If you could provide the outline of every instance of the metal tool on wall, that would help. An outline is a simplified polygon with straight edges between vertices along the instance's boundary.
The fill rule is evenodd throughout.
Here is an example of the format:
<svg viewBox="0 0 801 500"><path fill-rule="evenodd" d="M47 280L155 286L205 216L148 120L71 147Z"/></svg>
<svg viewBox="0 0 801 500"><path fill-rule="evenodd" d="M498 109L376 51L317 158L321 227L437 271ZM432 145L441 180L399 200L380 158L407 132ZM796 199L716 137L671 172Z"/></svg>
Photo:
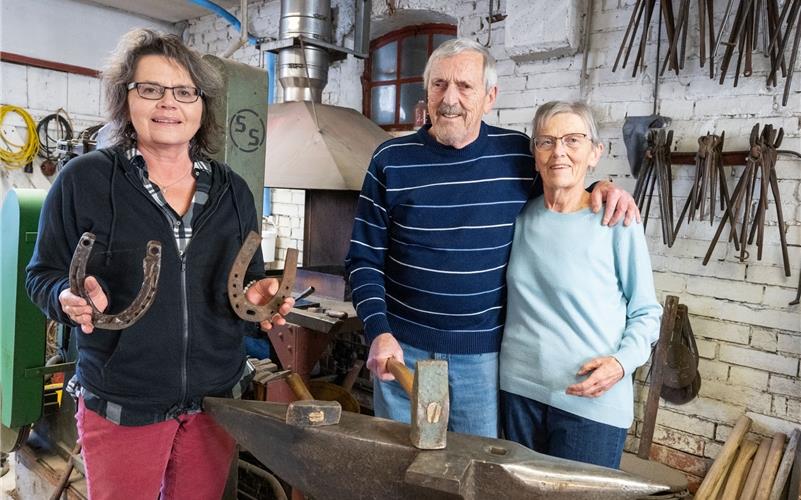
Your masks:
<svg viewBox="0 0 801 500"><path fill-rule="evenodd" d="M673 227L672 176L672 169L670 159L670 149L674 132L663 129L651 129L647 137L647 146L644 156L641 173L637 180L634 192L634 197L643 216L643 226L646 228L655 187L659 185L659 211L662 224L663 243L671 247L675 239Z"/></svg>
<svg viewBox="0 0 801 500"><path fill-rule="evenodd" d="M796 295L793 301L792 301L787 305L796 305L800 303L801 301L801 273L799 273L799 283L798 283Z"/></svg>
<svg viewBox="0 0 801 500"><path fill-rule="evenodd" d="M718 191L720 195L719 202L721 210L731 211L730 197L723 167L723 146L725 139L725 131L720 136L709 134L698 138L699 147L695 157L696 172L691 190L679 217L674 232L674 237L677 235L686 215L688 223L696 218L700 221L706 220L707 207L710 225L714 224ZM735 234L734 238L735 248L739 249L739 245Z"/></svg>
<svg viewBox="0 0 801 500"><path fill-rule="evenodd" d="M775 74L780 62L782 66L782 73L786 78L783 96L782 105L786 107L788 99L796 61L801 41L801 0L786 0L781 15L771 39L771 51L777 43L778 58L771 57L771 69L767 81L768 85L777 85ZM784 52L789 40L793 27L795 27L795 32L793 44L790 54L789 64L787 64L789 71L785 72L784 62ZM791 3L790 14L787 20L787 26L783 34L780 33L782 19L788 8ZM774 11L777 10L774 5ZM767 1L771 4L771 0Z"/></svg>
<svg viewBox="0 0 801 500"><path fill-rule="evenodd" d="M647 116L626 116L622 130L623 137L631 172L636 179L639 175L642 165L644 155L647 145L647 135L649 130L668 127L672 121L671 117L666 117L655 114Z"/></svg>
<svg viewBox="0 0 801 500"><path fill-rule="evenodd" d="M750 141L751 148L747 158L745 168L732 194L731 205L733 209L725 212L702 263L707 264L727 222L735 229L737 222L736 216L741 216L741 224L738 233L733 231L731 237L736 240L739 235L740 262L744 261L749 256L745 245L757 244L757 260L761 260L764 240L765 221L768 205L769 189L772 193L775 207L784 267L786 276L790 276L790 268L788 250L778 182L775 167L778 154L777 150L783 138L783 129L776 130L768 123L760 133L758 123L751 130Z"/></svg>
<svg viewBox="0 0 801 500"><path fill-rule="evenodd" d="M759 48L770 61L770 69L767 79L767 86L778 86L776 74L780 67L785 80L782 105L786 107L788 99L801 38L801 0L785 0L780 13L777 0L739 0L733 21L729 23L735 0L728 0L719 28L714 27L714 0L698 0L697 13L699 62L701 67L708 61L710 78L714 79L717 75L715 60L723 46L720 62L719 82L723 84L736 50L737 56L733 85L737 86L740 75L748 77L753 73L752 52ZM660 0L656 32L659 36L664 28L669 46L663 62L658 60L657 69L662 76L668 68L677 73L684 68L691 4L691 0L679 0L678 13L674 16L673 1ZM622 59L622 67L626 68L633 46L638 45L632 76L636 77L638 70L645 69L645 54L650 26L657 0L637 0L633 10L612 70L616 71ZM789 57L785 57L792 37L793 42ZM657 59L659 59L659 40L657 40ZM639 31L640 39L635 40Z"/></svg>

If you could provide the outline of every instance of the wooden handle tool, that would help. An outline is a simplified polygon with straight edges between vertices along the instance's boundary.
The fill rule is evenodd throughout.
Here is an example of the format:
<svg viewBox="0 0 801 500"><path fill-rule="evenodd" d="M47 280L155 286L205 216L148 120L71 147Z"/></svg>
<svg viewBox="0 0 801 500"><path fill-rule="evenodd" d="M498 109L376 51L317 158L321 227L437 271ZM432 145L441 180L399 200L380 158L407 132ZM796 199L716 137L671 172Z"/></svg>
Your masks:
<svg viewBox="0 0 801 500"><path fill-rule="evenodd" d="M763 471L771 443L770 439L765 438L761 440L760 444L754 457L751 468L746 478L739 500L753 500Z"/></svg>
<svg viewBox="0 0 801 500"><path fill-rule="evenodd" d="M755 496L755 500L768 500L780 463L786 439L786 435L782 433L775 433L773 437L764 467Z"/></svg>
<svg viewBox="0 0 801 500"><path fill-rule="evenodd" d="M757 443L753 441L747 440L742 442L739 452L730 473L726 483L722 498L724 500L737 500L743 483L758 447Z"/></svg>
<svg viewBox="0 0 801 500"><path fill-rule="evenodd" d="M738 420L730 435L712 466L707 473L704 479L696 493L695 498L702 500L716 498L714 492L719 481L722 481L749 427L752 421L749 417L742 415Z"/></svg>
<svg viewBox="0 0 801 500"><path fill-rule="evenodd" d="M416 370L414 374L402 363L390 356L386 363L386 369L393 374L409 397L411 406L410 441L412 445L420 449L442 449L446 447L450 405L447 363L443 360L419 360L416 364Z"/></svg>
<svg viewBox="0 0 801 500"><path fill-rule="evenodd" d="M386 369L393 374L406 393L411 397L413 390L413 385L414 377L412 372L406 367L404 363L400 362L393 357L387 358Z"/></svg>
<svg viewBox="0 0 801 500"><path fill-rule="evenodd" d="M286 381L290 388L293 392L298 400L313 400L314 398L307 387L302 378L296 373L293 372L286 375Z"/></svg>

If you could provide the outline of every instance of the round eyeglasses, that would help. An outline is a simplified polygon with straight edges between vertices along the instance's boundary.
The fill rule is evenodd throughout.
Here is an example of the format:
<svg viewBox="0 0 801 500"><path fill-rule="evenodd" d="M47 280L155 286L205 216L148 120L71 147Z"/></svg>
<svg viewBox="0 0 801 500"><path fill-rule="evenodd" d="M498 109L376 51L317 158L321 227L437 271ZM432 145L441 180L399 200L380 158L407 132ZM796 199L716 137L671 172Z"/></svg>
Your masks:
<svg viewBox="0 0 801 500"><path fill-rule="evenodd" d="M535 148L540 151L550 151L555 148L557 141L561 141L566 148L574 150L580 148L588 139L587 134L581 133L571 133L560 137L548 136L549 135L536 136L533 140Z"/></svg>
<svg viewBox="0 0 801 500"><path fill-rule="evenodd" d="M170 87L148 82L131 82L126 87L129 91L135 89L141 98L151 100L159 100L163 97L167 89L170 89L176 101L183 103L193 103L197 101L199 97L204 95L202 90L198 88L189 86L180 86Z"/></svg>

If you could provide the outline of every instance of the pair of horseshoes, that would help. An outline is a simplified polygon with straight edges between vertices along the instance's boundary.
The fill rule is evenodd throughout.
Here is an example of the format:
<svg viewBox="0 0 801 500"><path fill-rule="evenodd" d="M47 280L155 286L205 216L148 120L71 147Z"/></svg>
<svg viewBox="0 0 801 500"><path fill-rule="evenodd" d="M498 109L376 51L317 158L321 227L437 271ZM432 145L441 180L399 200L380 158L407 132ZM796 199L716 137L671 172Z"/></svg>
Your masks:
<svg viewBox="0 0 801 500"><path fill-rule="evenodd" d="M85 232L81 237L73 255L69 271L69 280L71 292L85 299L92 309L92 320L95 327L110 330L119 330L130 327L146 313L154 302L161 266L161 243L153 240L149 241L143 262L144 278L138 294L129 306L118 314L105 314L98 309L90 298L84 287L86 268L96 237L92 232ZM295 280L298 254L296 249L287 250L286 262L278 293L266 304L258 305L251 303L244 294L243 279L247 268L261 241L261 237L252 230L238 253L228 277L228 296L233 309L237 316L247 321L258 322L269 320L278 313L278 309L285 299L291 295Z"/></svg>

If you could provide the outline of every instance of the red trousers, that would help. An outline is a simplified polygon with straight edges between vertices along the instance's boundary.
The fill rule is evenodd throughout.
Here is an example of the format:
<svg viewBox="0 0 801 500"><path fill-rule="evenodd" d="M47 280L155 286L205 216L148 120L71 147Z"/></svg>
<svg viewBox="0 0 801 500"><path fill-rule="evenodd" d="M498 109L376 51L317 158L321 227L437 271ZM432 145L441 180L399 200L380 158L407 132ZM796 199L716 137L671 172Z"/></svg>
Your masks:
<svg viewBox="0 0 801 500"><path fill-rule="evenodd" d="M235 445L233 438L209 416L204 413L185 415L160 423L135 427L118 425L85 408L81 397L76 418L86 475L89 500L131 499L156 500L161 495L161 500L220 500L227 480Z"/></svg>

